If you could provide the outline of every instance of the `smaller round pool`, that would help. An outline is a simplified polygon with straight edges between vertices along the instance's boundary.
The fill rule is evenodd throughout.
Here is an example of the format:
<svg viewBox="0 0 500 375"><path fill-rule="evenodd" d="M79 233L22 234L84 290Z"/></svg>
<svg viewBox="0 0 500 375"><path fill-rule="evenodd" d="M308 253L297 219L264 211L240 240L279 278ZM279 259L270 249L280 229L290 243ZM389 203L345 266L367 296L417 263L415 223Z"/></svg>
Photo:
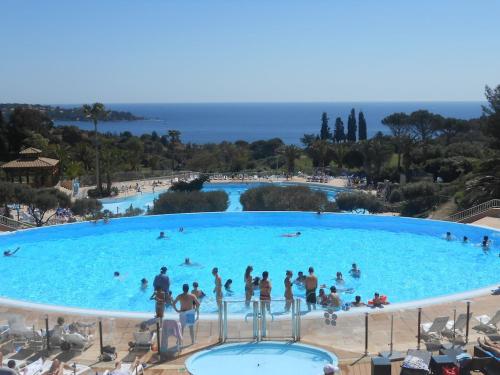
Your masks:
<svg viewBox="0 0 500 375"><path fill-rule="evenodd" d="M186 360L186 368L191 375L231 375L235 374L242 375L267 375L286 374L317 375L323 373L323 367L327 364L337 365L338 361L336 356L324 350L303 344L266 341L267 342L258 342L230 344L221 345L195 354Z"/></svg>

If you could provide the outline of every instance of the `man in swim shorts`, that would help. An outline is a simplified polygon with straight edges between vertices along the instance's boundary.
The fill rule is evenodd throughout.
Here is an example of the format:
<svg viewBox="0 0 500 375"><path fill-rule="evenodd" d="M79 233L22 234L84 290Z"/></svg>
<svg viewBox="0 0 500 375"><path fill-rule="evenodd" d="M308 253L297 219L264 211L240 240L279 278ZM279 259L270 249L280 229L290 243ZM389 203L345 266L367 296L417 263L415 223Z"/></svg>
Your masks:
<svg viewBox="0 0 500 375"><path fill-rule="evenodd" d="M222 280L218 273L218 268L214 267L212 271L212 275L214 276L215 280L215 285L214 292L216 296L216 299L219 310L222 303Z"/></svg>
<svg viewBox="0 0 500 375"><path fill-rule="evenodd" d="M308 308L308 311L311 311L311 305L315 311L316 309L316 290L318 285L318 281L316 276L314 275L314 271L313 267L309 267L309 271L308 269L309 274L306 278L305 280L306 296L306 300Z"/></svg>

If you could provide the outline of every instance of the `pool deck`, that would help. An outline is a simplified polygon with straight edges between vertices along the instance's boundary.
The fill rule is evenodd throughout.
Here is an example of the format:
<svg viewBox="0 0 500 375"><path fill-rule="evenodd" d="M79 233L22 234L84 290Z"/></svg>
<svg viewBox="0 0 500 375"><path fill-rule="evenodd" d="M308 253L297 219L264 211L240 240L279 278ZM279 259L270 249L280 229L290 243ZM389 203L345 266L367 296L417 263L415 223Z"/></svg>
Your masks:
<svg viewBox="0 0 500 375"><path fill-rule="evenodd" d="M365 374L369 361L369 356L364 356L365 314L345 314L339 313L336 326L326 325L322 316L317 314L305 314L302 318L301 342L319 347L335 353L339 358L344 374ZM200 320L196 327L196 344L186 346L180 356L174 357L165 362L157 363L156 354L149 352L132 353L128 351L128 342L132 340L136 325L141 321L136 319L117 318L115 319L103 319L104 331L104 345L110 344L117 347L119 359L125 358L125 362L130 361L137 355L150 364L152 373L165 375L183 372L185 360L190 354L218 343L219 335L217 320ZM394 315L394 350L405 351L417 347L417 308L395 310L383 309L372 310L368 316L369 329L368 350L370 356L389 349L391 316ZM474 317L485 314L493 316L500 307L500 296L486 295L470 299L473 316L470 326L469 339L469 350L481 334L472 328L478 323ZM50 353L51 357L75 355L65 360L91 366L94 369L102 370L111 368L113 362L98 362L99 348L98 339L94 344L82 353L61 353L57 351ZM448 316L451 320L455 309L457 316L466 311L466 303L460 300L427 306L422 309L422 323L431 321L437 316ZM252 321L237 319L228 321L229 342L249 340L252 334ZM34 325L38 328L45 328L45 312L9 307L0 307L0 325L3 313L23 314L29 326ZM277 320L268 323L268 337L290 337L291 325L289 320ZM74 321L97 321L94 317L86 317L48 312L49 326L53 327L58 316L64 316L67 323ZM5 354L12 350L8 342L0 345ZM437 349L436 343L431 343L428 350ZM112 336L109 334L110 326L114 327ZM427 345L422 342L420 347L425 349ZM185 336L185 341L190 342L189 338Z"/></svg>

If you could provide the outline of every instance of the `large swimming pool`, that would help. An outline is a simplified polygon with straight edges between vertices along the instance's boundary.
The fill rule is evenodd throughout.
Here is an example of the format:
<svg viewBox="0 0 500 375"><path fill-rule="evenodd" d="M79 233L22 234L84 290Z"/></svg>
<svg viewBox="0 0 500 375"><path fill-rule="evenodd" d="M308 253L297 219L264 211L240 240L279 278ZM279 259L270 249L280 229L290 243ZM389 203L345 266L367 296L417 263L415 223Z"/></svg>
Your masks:
<svg viewBox="0 0 500 375"><path fill-rule="evenodd" d="M133 207L140 208L146 211L148 207L152 208L154 199L158 197L163 192L167 190L158 190L160 191L132 195L128 197L102 199L103 206L103 210L108 210L114 213L122 213L132 205ZM240 197L243 192L252 187L262 185L262 183L209 183L204 185L203 191L210 191L223 190L228 194L229 198L228 212L235 212L242 211L242 206L240 202ZM333 200L337 193L346 189L327 186L315 185L309 184L308 186L314 190L324 191L330 200ZM294 183L280 183L280 185L292 184Z"/></svg>
<svg viewBox="0 0 500 375"><path fill-rule="evenodd" d="M283 281L286 269L306 272L309 266L314 266L321 284L335 285L335 272L342 271L346 282L340 288L353 290L352 294L344 293L343 297L348 300L360 294L366 302L376 291L388 295L391 302L401 302L446 295L488 286L500 281L499 232L467 225L426 220L365 215L300 213L296 212L240 212L146 216L110 220L109 224L88 222L35 229L0 235L0 250L22 247L15 256L0 258L0 296L42 303L108 310L153 311L154 307L149 298L152 292L152 281L162 265L167 265L174 295L180 292L182 284L197 281L208 296L202 303L202 311L215 312L215 304L212 292L214 284L211 268L217 266L224 281L232 278L234 295L226 298L241 300L244 294L243 275L246 265L254 265L254 277L268 270L273 284L272 298L282 298L284 291ZM468 236L472 242L465 244L458 240L446 241L442 236L447 230L457 237ZM479 244L484 234L494 240L491 249L484 253ZM352 279L347 273L354 261L362 270L360 279ZM150 280L150 288L145 292L138 290L141 278ZM281 234L302 232L300 237L286 238ZM165 231L169 239L157 240L159 231ZM182 265L187 256L196 264L192 266ZM295 295L304 297L304 290L294 287ZM113 271L121 272L121 281L113 278ZM235 303L234 312L244 307ZM184 232L177 231L182 225Z"/></svg>

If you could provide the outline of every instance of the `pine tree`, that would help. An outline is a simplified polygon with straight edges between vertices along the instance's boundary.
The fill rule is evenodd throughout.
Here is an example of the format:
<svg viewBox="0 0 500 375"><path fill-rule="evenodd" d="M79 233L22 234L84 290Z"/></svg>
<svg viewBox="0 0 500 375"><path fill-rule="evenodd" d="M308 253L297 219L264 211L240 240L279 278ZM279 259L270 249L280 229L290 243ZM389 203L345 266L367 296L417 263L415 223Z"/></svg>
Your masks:
<svg viewBox="0 0 500 375"><path fill-rule="evenodd" d="M359 126L359 137L358 137L360 141L362 140L366 140L367 138L367 126L366 122L363 111L359 112L359 121L358 119Z"/></svg>
<svg viewBox="0 0 500 375"><path fill-rule="evenodd" d="M352 142L356 142L356 138L357 126L356 121L355 110L356 109L352 108L348 119L347 132L347 141Z"/></svg>
<svg viewBox="0 0 500 375"><path fill-rule="evenodd" d="M344 126L343 122L340 117L337 117L335 123L334 135L333 136L334 141L338 142L339 143L344 141L346 137L345 135Z"/></svg>
<svg viewBox="0 0 500 375"><path fill-rule="evenodd" d="M320 133L320 139L323 140L327 140L331 138L331 132L328 123L329 119L327 113L325 112L322 113L321 124L322 122Z"/></svg>

